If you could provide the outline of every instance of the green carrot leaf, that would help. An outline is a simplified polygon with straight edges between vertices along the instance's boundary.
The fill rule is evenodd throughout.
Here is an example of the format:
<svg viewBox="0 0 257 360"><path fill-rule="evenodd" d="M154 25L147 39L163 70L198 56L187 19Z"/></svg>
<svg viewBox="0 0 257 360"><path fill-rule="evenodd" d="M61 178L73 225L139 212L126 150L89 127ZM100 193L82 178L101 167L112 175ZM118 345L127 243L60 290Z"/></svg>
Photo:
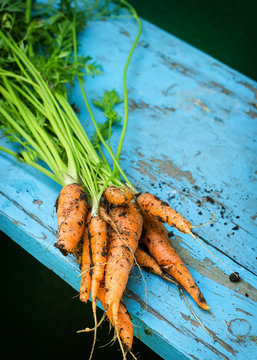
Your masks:
<svg viewBox="0 0 257 360"><path fill-rule="evenodd" d="M105 91L104 96L97 100L93 100L93 104L102 111L103 111L106 118L105 122L101 123L98 123L98 128L104 139L104 140L109 139L109 146L110 144L110 140L112 128L113 125L121 122L122 118L118 114L114 108L116 104L117 105L123 102L123 101L119 96L115 89L109 91ZM92 142L96 149L100 147L101 141L96 131L92 134Z"/></svg>

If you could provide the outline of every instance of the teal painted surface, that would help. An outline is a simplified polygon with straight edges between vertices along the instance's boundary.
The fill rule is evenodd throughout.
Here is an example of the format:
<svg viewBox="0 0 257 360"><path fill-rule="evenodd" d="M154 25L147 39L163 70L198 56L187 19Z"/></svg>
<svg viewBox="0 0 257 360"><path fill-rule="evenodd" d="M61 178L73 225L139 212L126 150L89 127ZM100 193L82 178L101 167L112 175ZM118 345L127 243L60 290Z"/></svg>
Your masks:
<svg viewBox="0 0 257 360"><path fill-rule="evenodd" d="M129 69L128 82L130 105L129 125L122 157L122 166L134 184L144 191L149 190L167 201L195 225L209 220L217 207L216 220L213 225L197 229L197 233L202 237L211 251L230 268L239 272L243 280L235 285L228 281L228 271L191 238L174 230L173 243L189 267L211 307L211 314L201 310L187 297L190 303L206 327L212 331L216 339L215 344L195 321L186 305L179 297L177 289L154 276L144 273L147 286L147 309L145 289L139 272L135 268L131 276L125 300L134 322L136 335L165 359L255 359L257 330L256 321L256 303L257 299L256 262L256 120L257 84L253 81L150 24L144 21L142 37ZM3 170L1 177L0 219L1 229L40 261L55 272L73 287L79 290L78 266L72 257L64 257L52 246L56 239L57 222L53 206L60 190L59 186L36 171L14 161L7 156L1 154L0 165ZM92 22L81 39L82 49L104 66L104 75L86 83L90 99L114 87L122 93L121 75L130 46L137 29L134 21ZM75 87L71 101L80 108L80 120L89 127L89 118L83 105L79 89ZM117 140L121 130L118 126L114 131L113 145ZM102 115L95 109L99 120Z"/></svg>

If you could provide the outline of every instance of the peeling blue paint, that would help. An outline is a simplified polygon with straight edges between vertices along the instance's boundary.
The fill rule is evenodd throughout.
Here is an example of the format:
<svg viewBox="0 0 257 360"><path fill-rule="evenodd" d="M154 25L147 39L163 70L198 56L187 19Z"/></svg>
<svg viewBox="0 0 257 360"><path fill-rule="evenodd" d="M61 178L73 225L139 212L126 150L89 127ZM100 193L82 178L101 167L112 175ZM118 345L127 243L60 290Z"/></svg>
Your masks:
<svg viewBox="0 0 257 360"><path fill-rule="evenodd" d="M139 45L132 59L128 74L129 99L130 103L129 123L121 163L132 182L144 191L151 191L167 201L195 225L208 221L218 208L213 225L196 229L209 249L230 268L240 273L242 281L234 285L228 279L229 271L190 237L169 228L175 235L171 241L184 259L211 307L211 313L200 310L187 295L187 299L204 324L216 337L215 344L205 331L194 323L190 310L180 298L176 288L155 276L144 273L147 289L147 308L144 288L141 276L137 269L133 270L129 282L125 302L132 316L137 336L165 359L255 359L257 326L256 317L257 282L256 253L256 177L256 114L257 83L143 20L142 43L150 46ZM36 171L1 154L0 159L1 172L0 185L0 227L15 241L75 288L79 289L78 266L74 258L62 256L53 245L56 240L57 223L55 215L54 204L60 190L60 186ZM122 94L122 72L133 37L136 33L136 25L132 20L97 21L90 23L81 39L82 51L103 64L104 75L87 81L88 94L91 101L108 89L116 88ZM75 86L71 99L80 109L80 118L83 124L93 132L78 86ZM113 144L117 143L121 128L117 126L113 134ZM102 114L95 108L96 115L101 119ZM35 200L43 202L40 206L33 204ZM151 337L144 329L152 333ZM121 104L118 109L123 112Z"/></svg>

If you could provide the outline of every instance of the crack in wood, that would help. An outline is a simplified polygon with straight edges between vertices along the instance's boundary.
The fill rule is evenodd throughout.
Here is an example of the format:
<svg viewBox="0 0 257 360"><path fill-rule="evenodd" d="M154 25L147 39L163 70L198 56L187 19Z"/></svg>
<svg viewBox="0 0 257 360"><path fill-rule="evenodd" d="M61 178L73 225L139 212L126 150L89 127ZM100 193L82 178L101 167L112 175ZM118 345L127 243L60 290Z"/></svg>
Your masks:
<svg viewBox="0 0 257 360"><path fill-rule="evenodd" d="M12 199L7 195L1 191L0 190L0 194L6 198L9 201L16 207L23 212L28 216L38 223L43 227L53 234L55 237L57 234L57 232L50 226L45 225L37 216L32 213L28 212L25 208L16 201ZM4 214L7 216L9 215Z"/></svg>
<svg viewBox="0 0 257 360"><path fill-rule="evenodd" d="M194 74L194 73L193 69L188 68L185 66L172 60L163 54L160 54L160 58L162 59L162 63L165 65L169 68L173 70L175 70L182 74L186 76L190 76Z"/></svg>
<svg viewBox="0 0 257 360"><path fill-rule="evenodd" d="M252 91L255 99L257 100L257 89L255 88L250 84L246 82L240 81L239 84L241 84L245 86L247 88Z"/></svg>
<svg viewBox="0 0 257 360"><path fill-rule="evenodd" d="M199 358L198 358L192 354L187 354L195 360L199 360Z"/></svg>
<svg viewBox="0 0 257 360"><path fill-rule="evenodd" d="M227 257L236 264L240 266L251 273L252 274L256 276L257 276L257 274L253 271L248 268L240 263L225 252L223 251L219 248L212 244L207 240L203 237L194 231L192 231L194 235L195 235L200 239L206 244L213 248L217 251L221 253L222 254Z"/></svg>
<svg viewBox="0 0 257 360"><path fill-rule="evenodd" d="M0 213L1 213L6 217L11 220L13 224L17 226L20 225L25 226L27 225L13 218L5 213L1 210L0 209Z"/></svg>
<svg viewBox="0 0 257 360"><path fill-rule="evenodd" d="M197 321L191 318L190 315L186 315L181 312L180 313L181 315L185 321L189 321L192 325L198 328L200 325L201 324Z"/></svg>
<svg viewBox="0 0 257 360"><path fill-rule="evenodd" d="M170 112L174 112L177 110L173 107L165 106L160 106L156 105L150 106L151 105L143 101L136 102L134 99L130 99L129 102L129 109L130 111L139 110L148 110L155 113L160 113L164 115L168 115L166 114Z"/></svg>
<svg viewBox="0 0 257 360"><path fill-rule="evenodd" d="M212 335L215 341L217 341L226 351L230 353L234 356L238 353L238 351L232 348L232 346L227 343L223 340L218 337L216 333L207 327L206 328Z"/></svg>
<svg viewBox="0 0 257 360"><path fill-rule="evenodd" d="M247 115L254 119L257 118L257 112L250 110L247 112L246 113Z"/></svg>
<svg viewBox="0 0 257 360"><path fill-rule="evenodd" d="M193 185L195 182L190 172L180 170L179 168L172 164L171 160L162 160L151 158L151 163L157 163L159 173L167 173L168 175L181 181L181 177L185 177ZM198 201L199 203L206 202L210 202L219 205L222 209L226 208L224 204L215 198L211 198L205 195L200 197L198 196L194 196L190 193L186 193L178 190L176 187L166 184L168 186L190 199L197 204ZM156 178L154 175L152 166L144 160L137 160L137 167L132 167L144 175L147 175L151 181L155 182ZM257 274L252 270L251 270L217 247L195 232L195 235L199 238L206 244L213 248L231 260L236 264L240 266L254 275L257 276ZM256 236L251 233L246 229L240 225L240 229L247 233L256 239ZM232 225L239 226L235 221L230 220ZM141 157L143 157L143 154L139 153L137 154ZM164 164L165 161L170 163Z"/></svg>
<svg viewBox="0 0 257 360"><path fill-rule="evenodd" d="M249 298L256 302L257 302L257 289L247 282L241 279L236 285L230 281L228 276L219 268L215 266L213 266L213 262L207 257L203 260L198 260L193 257L192 256L189 250L188 251L185 247L181 247L180 243L187 245L183 240L183 239L178 236L174 236L171 241L173 246L186 264L190 264L190 267L196 269L199 273L208 278L219 284L228 288L236 293L246 296L245 294L247 294ZM250 272L250 270L246 269L247 270Z"/></svg>
<svg viewBox="0 0 257 360"><path fill-rule="evenodd" d="M255 316L250 313L240 308L236 308L236 311L239 311L249 316L253 316L251 317Z"/></svg>
<svg viewBox="0 0 257 360"><path fill-rule="evenodd" d="M160 320L165 322L170 326L180 333L183 334L183 332L172 323L169 321L163 316L144 301L137 295L132 291L128 289L127 288L125 294L127 298L131 299L137 302L143 310L146 310Z"/></svg>
<svg viewBox="0 0 257 360"><path fill-rule="evenodd" d="M227 356L213 346L204 341L196 336L194 333L189 330L187 330L194 338L195 339L197 343L201 343L202 344L211 351L224 360L230 360Z"/></svg>

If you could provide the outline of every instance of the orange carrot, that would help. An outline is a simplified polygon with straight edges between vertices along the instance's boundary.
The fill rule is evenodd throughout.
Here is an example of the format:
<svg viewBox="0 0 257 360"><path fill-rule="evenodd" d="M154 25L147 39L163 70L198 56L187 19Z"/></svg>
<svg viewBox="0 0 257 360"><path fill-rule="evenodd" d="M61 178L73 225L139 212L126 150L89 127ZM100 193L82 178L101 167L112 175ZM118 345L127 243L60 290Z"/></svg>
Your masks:
<svg viewBox="0 0 257 360"><path fill-rule="evenodd" d="M162 278L163 274L163 273L160 267L154 258L153 258L143 250L139 248L136 251L135 256L138 264L143 267L147 269L155 274L161 276Z"/></svg>
<svg viewBox="0 0 257 360"><path fill-rule="evenodd" d="M86 220L86 224L83 239L83 244L81 262L81 274L80 295L80 300L86 303L88 300L90 296L91 290L91 269L93 265L92 263L90 246L88 232L88 224L90 220L91 216L91 214L89 213Z"/></svg>
<svg viewBox="0 0 257 360"><path fill-rule="evenodd" d="M77 260L78 262L79 267L81 270L82 258L83 241L83 237L82 237L75 248L71 253Z"/></svg>
<svg viewBox="0 0 257 360"><path fill-rule="evenodd" d="M117 228L113 221L112 220L105 207L101 206L99 208L99 214L102 219L109 225L112 227L114 227L114 230L118 229Z"/></svg>
<svg viewBox="0 0 257 360"><path fill-rule="evenodd" d="M91 294L93 303L96 300L98 289L103 279L106 260L107 248L107 241L108 237L107 230L107 226L105 222L102 218L98 216L93 216L88 225L88 235L90 240L92 253L92 260L93 264L92 275L92 283Z"/></svg>
<svg viewBox="0 0 257 360"><path fill-rule="evenodd" d="M139 266L143 267L145 270L157 275L165 280L174 284L179 287L179 289L183 296L184 296L183 289L179 286L178 282L162 271L162 270L154 258L143 250L139 248L138 248L135 254L136 260Z"/></svg>
<svg viewBox="0 0 257 360"><path fill-rule="evenodd" d="M59 234L58 241L55 245L62 253L66 255L68 253L72 252L76 247L79 241L82 237L84 233L85 223L85 219L88 207L85 191L80 185L76 184L71 184L62 188L56 203L56 207L58 222Z"/></svg>
<svg viewBox="0 0 257 360"><path fill-rule="evenodd" d="M133 193L131 190L126 187L108 186L110 187L107 187L103 194L105 198L110 204L117 205L124 205L129 204L133 197Z"/></svg>
<svg viewBox="0 0 257 360"><path fill-rule="evenodd" d="M99 212L99 213L102 218L115 232L119 234L119 230L116 223L113 220L107 212L105 208L101 206L100 205Z"/></svg>
<svg viewBox="0 0 257 360"><path fill-rule="evenodd" d="M129 314L123 302L121 301L119 305L118 314L118 329L120 337L122 341L125 346L125 351L131 351L132 346L133 342L133 336L134 334L133 329L133 325ZM104 309L106 310L107 308L105 300L106 296L106 291L103 286L99 287L99 288L97 297L101 303ZM115 326L115 323L113 313L111 308L109 308L106 312L107 315L112 325Z"/></svg>
<svg viewBox="0 0 257 360"><path fill-rule="evenodd" d="M127 204L129 205L123 206L118 206L112 209L111 208L110 215L111 219L113 220L117 227L119 231L123 232L125 234L130 235L134 233L136 239L139 240L141 236L142 231L143 219L141 212L137 205L132 203Z"/></svg>
<svg viewBox="0 0 257 360"><path fill-rule="evenodd" d="M134 254L137 248L139 239L142 231L143 219L140 212L135 204L130 203L126 207L120 206L115 207L110 211L110 215L119 230L119 234L114 229L110 229L110 242L108 250L105 278L106 298L106 303L107 309L111 309L113 314L114 324L116 334L120 343L123 354L123 358L126 358L119 338L118 327L118 311L120 302L128 280L130 272L134 262Z"/></svg>
<svg viewBox="0 0 257 360"><path fill-rule="evenodd" d="M95 324L94 340L91 353L90 358L91 359L93 352L96 339L97 326L96 303L97 295L100 284L102 282L104 275L104 270L106 261L107 247L107 238L108 240L107 226L105 222L101 217L97 216L92 216L89 222L88 227L88 234L89 242L91 246L92 256L92 261L93 265L92 270L91 295L92 299L92 307Z"/></svg>
<svg viewBox="0 0 257 360"><path fill-rule="evenodd" d="M135 254L138 264L143 267L155 274L159 276L165 280L174 284L177 286L181 295L184 299L192 314L201 327L210 335L213 341L215 341L214 340L213 336L203 324L192 308L188 302L186 298L183 290L180 286L177 281L176 281L167 274L163 273L160 267L152 257L143 250L139 248L138 248Z"/></svg>
<svg viewBox="0 0 257 360"><path fill-rule="evenodd" d="M150 253L154 258L163 270L173 277L179 284L181 284L201 308L208 310L209 308L204 297L193 279L189 271L185 265L180 257L170 243L168 235L164 225L157 220L149 216L144 215L144 220L145 232L141 240L148 249Z"/></svg>
<svg viewBox="0 0 257 360"><path fill-rule="evenodd" d="M137 198L137 202L140 208L144 214L149 215L160 221L168 224L176 228L183 233L193 234L191 232L192 227L191 223L173 209L170 207L168 203L164 202L156 196L149 193L141 193Z"/></svg>
<svg viewBox="0 0 257 360"><path fill-rule="evenodd" d="M192 231L192 228L198 227L205 226L212 222L215 217L216 210L215 210L213 218L205 224L191 226L193 225L181 215L171 208L168 203L162 201L158 197L148 193L143 193L137 197L137 202L143 213L152 217L160 221L168 224L176 228L183 233L189 234L214 258L230 271L231 271L235 274L232 269L231 269L222 261L211 252L208 247L204 245ZM238 276L235 277L238 278Z"/></svg>

